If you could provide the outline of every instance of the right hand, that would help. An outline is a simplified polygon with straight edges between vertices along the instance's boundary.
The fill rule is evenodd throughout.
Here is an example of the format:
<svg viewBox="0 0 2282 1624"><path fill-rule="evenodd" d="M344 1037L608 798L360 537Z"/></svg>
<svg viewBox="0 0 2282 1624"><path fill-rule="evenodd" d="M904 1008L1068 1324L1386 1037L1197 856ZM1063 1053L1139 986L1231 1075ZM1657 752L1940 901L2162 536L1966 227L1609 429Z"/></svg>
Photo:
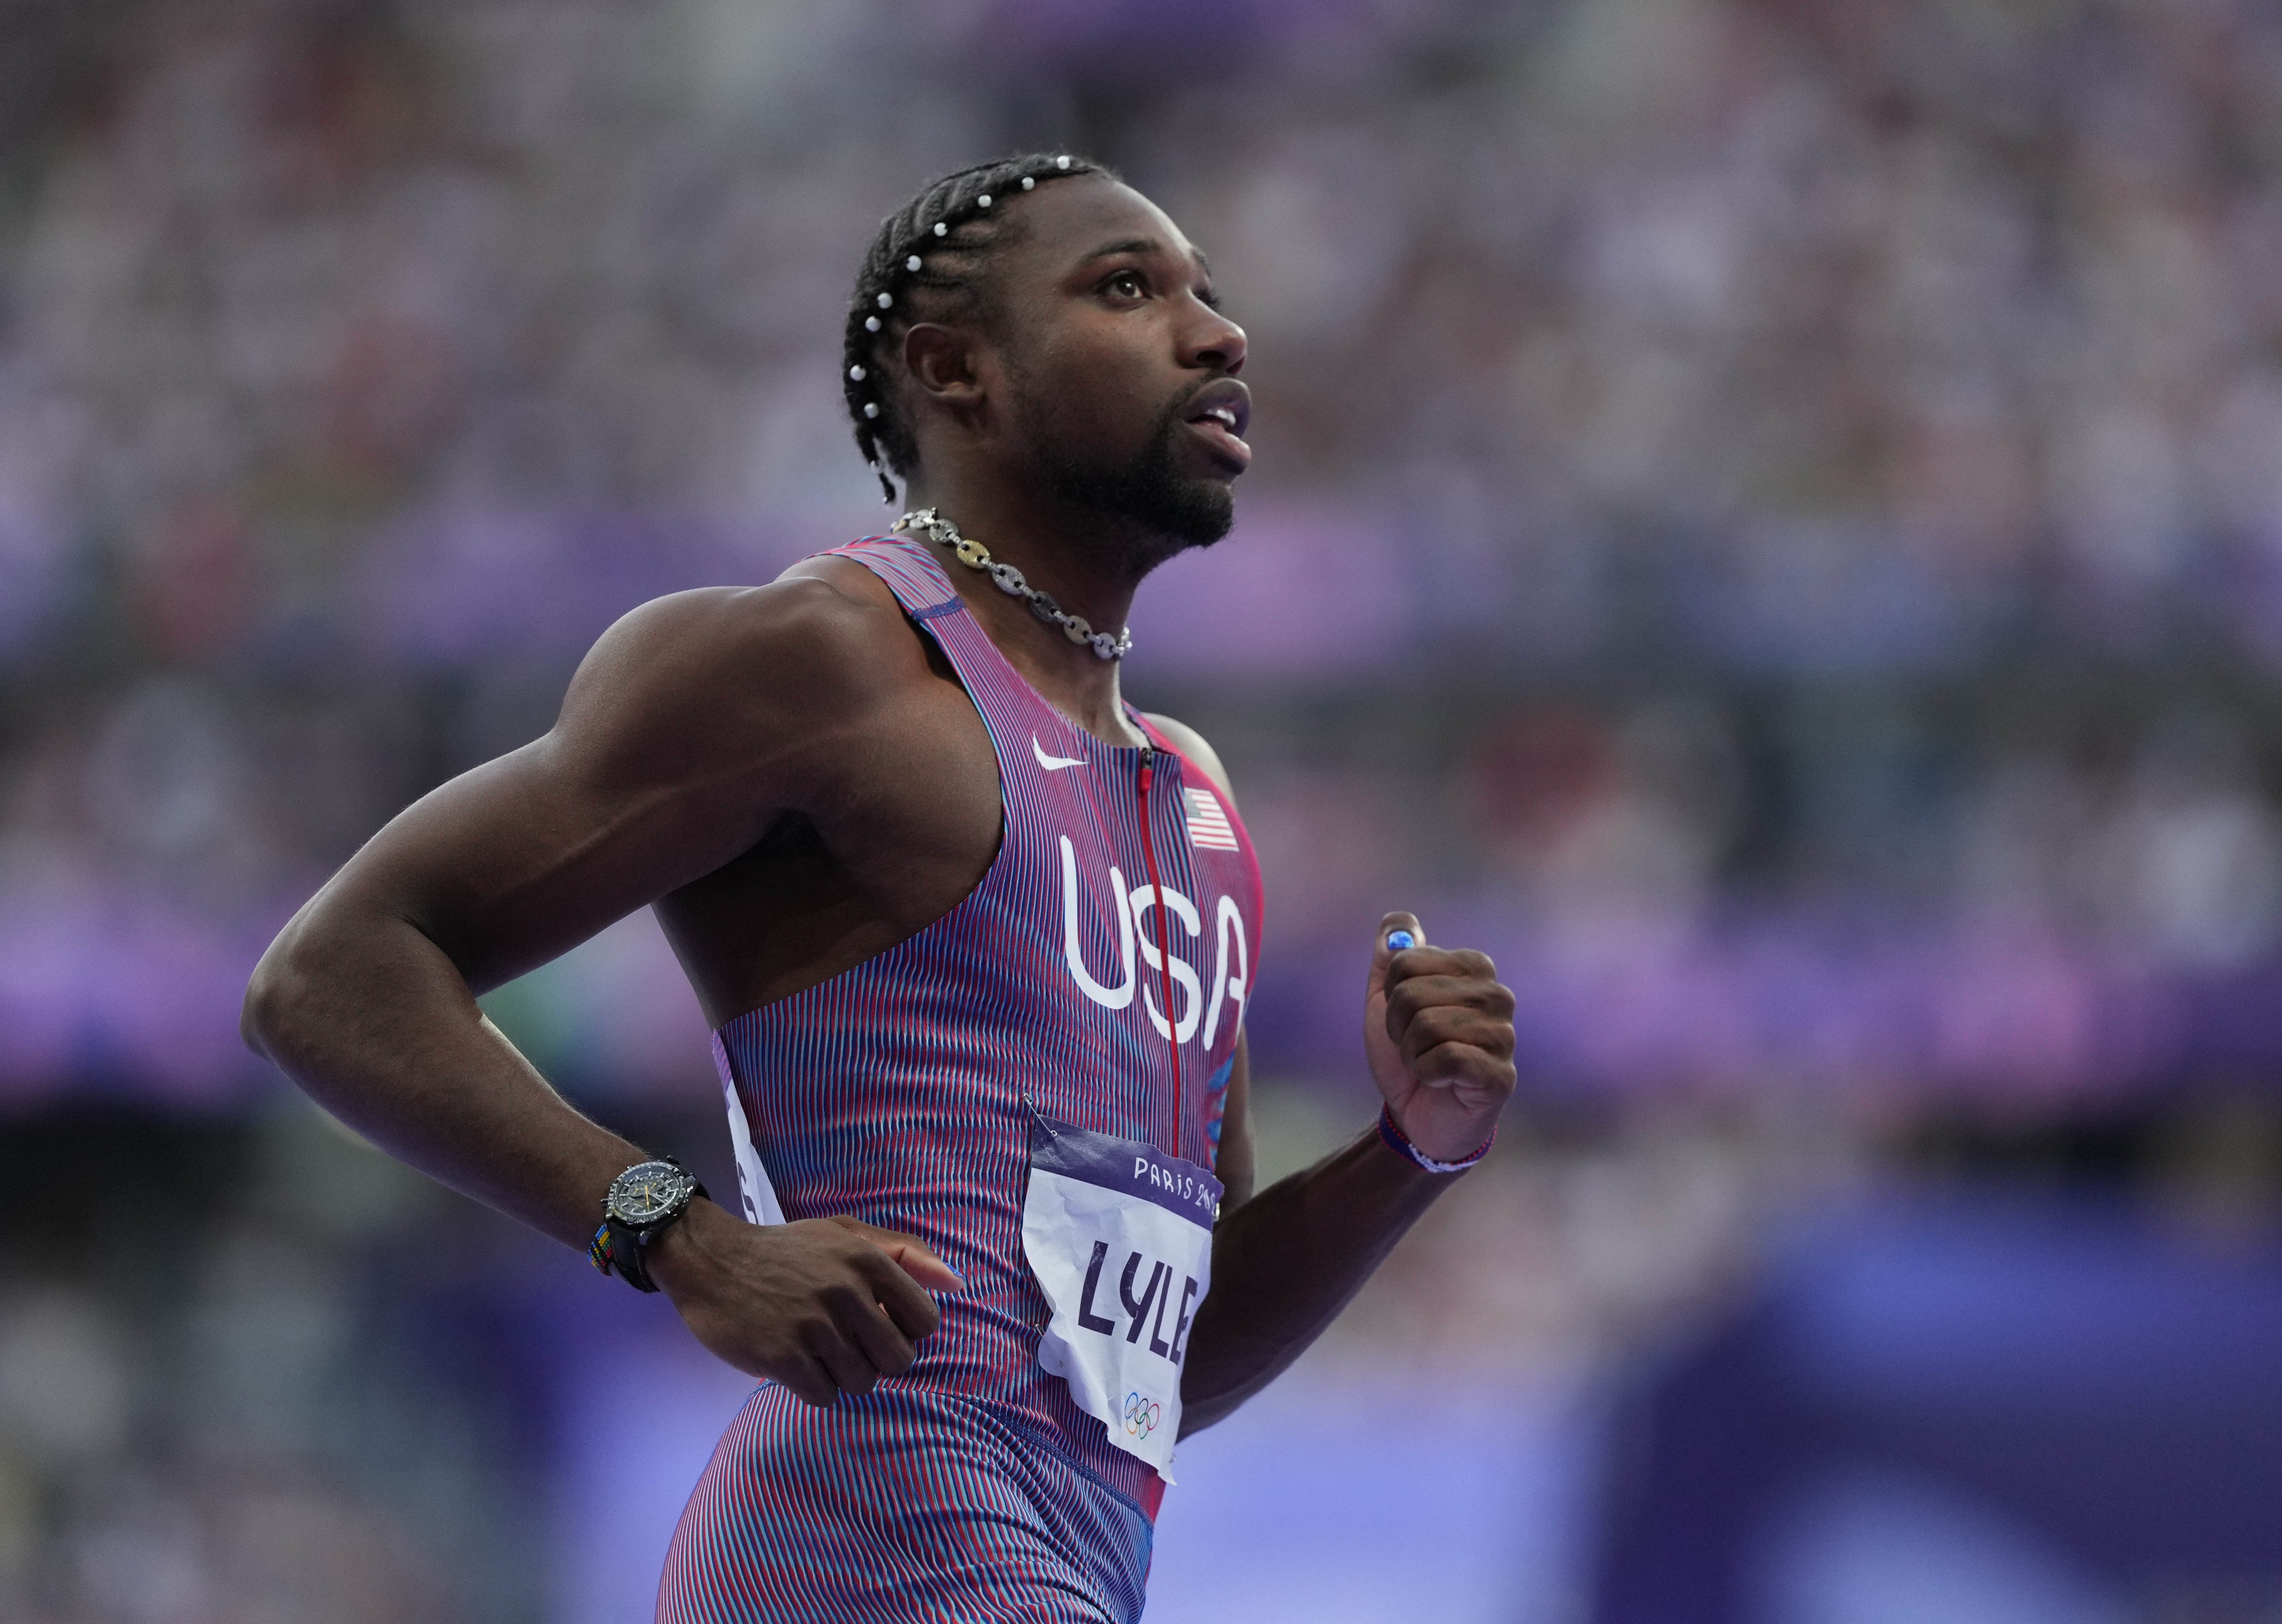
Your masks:
<svg viewBox="0 0 2282 1624"><path fill-rule="evenodd" d="M842 1393L868 1394L881 1375L901 1375L915 1360L915 1343L935 1331L941 1313L928 1290L956 1290L965 1281L916 1237L842 1216L766 1226L748 1224L702 1198L660 1237L648 1270L702 1345L737 1370L777 1382L810 1404L827 1406Z"/></svg>

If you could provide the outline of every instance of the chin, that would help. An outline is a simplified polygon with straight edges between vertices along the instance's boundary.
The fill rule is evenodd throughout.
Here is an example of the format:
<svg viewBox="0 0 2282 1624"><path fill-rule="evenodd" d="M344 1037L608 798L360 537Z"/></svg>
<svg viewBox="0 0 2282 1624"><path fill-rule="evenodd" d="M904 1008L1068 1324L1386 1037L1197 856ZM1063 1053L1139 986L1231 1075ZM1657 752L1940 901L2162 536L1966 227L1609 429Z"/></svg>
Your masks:
<svg viewBox="0 0 2282 1624"><path fill-rule="evenodd" d="M1164 556L1191 548L1208 547L1225 537L1233 524L1232 478L1217 472L1199 473L1186 466L1174 436L1185 427L1169 416L1145 455L1101 482L1105 505L1169 544Z"/></svg>
<svg viewBox="0 0 2282 1624"><path fill-rule="evenodd" d="M1072 505L1098 514L1107 530L1124 532L1137 555L1133 562L1144 571L1184 550L1209 546L1224 538L1232 527L1234 506L1231 481L1224 477L1195 474L1179 467L1168 434L1140 457L1116 466L1079 466L1052 458L1043 459L1043 472L1049 489Z"/></svg>
<svg viewBox="0 0 2282 1624"><path fill-rule="evenodd" d="M1234 511L1233 491L1230 483L1216 478L1187 482L1176 500L1168 503L1157 517L1160 532L1177 545L1174 550L1208 547L1225 538L1232 526Z"/></svg>
<svg viewBox="0 0 2282 1624"><path fill-rule="evenodd" d="M1059 442L1050 418L1037 441L1037 470L1049 491L1073 506L1099 515L1108 531L1122 532L1142 572L1185 549L1212 546L1228 535L1234 519L1233 480L1240 471L1213 461L1208 467L1199 467L1196 447L1182 414L1187 396L1169 400L1145 443L1123 455L1103 457L1098 447L1083 448Z"/></svg>

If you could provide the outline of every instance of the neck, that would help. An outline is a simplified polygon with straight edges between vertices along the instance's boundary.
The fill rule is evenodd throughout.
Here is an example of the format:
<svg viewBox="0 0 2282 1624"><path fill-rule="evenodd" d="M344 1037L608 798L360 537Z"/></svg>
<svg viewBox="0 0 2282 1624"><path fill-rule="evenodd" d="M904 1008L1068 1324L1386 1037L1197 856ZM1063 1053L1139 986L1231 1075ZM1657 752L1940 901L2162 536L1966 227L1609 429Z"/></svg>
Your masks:
<svg viewBox="0 0 2282 1624"><path fill-rule="evenodd" d="M904 506L908 511L931 508L999 561L1019 569L1030 585L1050 594L1065 610L1113 636L1125 626L1141 571L1133 567L1137 540L1098 515L1076 512L1042 493L1010 489L1001 482L952 477L912 481ZM1009 661L1040 693L1079 726L1108 742L1131 744L1144 742L1122 714L1119 661L1104 659L1033 614L1026 601L999 590L989 577L957 562L947 548L924 542L937 553L967 609Z"/></svg>

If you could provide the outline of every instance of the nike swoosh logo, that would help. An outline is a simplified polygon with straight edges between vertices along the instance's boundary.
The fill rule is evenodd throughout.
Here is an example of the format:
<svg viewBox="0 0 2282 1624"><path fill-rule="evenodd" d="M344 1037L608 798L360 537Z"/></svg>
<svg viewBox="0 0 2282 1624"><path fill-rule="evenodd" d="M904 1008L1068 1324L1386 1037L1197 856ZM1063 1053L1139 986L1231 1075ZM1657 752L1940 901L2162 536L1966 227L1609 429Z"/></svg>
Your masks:
<svg viewBox="0 0 2282 1624"><path fill-rule="evenodd" d="M1083 758L1067 758L1050 755L1045 751L1034 733L1033 739L1034 754L1041 767L1049 772L1085 765Z"/></svg>

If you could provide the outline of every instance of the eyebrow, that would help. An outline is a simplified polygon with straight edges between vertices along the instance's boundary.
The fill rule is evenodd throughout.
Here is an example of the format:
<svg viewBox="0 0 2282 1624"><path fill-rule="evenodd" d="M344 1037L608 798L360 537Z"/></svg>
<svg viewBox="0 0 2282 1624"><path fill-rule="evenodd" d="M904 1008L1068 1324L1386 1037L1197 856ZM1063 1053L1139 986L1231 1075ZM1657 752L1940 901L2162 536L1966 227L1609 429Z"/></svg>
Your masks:
<svg viewBox="0 0 2282 1624"><path fill-rule="evenodd" d="M1081 267L1101 259L1128 253L1170 253L1168 245L1159 239L1145 237L1124 239L1098 247L1077 261ZM1210 264L1204 253L1192 246L1191 252L1208 279L1212 275Z"/></svg>

